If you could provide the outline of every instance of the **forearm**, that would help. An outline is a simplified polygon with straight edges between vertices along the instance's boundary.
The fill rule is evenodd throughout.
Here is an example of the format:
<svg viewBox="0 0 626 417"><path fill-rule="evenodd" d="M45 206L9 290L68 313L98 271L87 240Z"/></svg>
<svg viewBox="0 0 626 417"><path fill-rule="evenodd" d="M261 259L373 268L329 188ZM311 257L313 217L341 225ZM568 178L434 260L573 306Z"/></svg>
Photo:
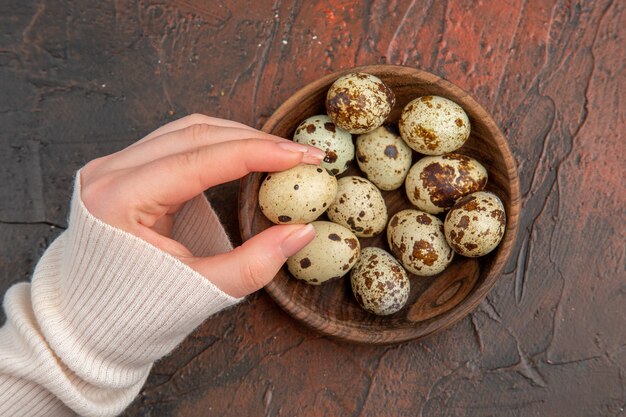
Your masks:
<svg viewBox="0 0 626 417"><path fill-rule="evenodd" d="M50 246L36 267L31 284L17 284L6 293L4 305L8 320L0 331L0 415L63 415L74 412L84 415L114 415L119 413L131 402L142 386L154 361L167 354L207 317L239 301L222 292L205 278L174 257L130 234L101 222L89 213L80 200L80 185L78 180L73 198L68 230ZM222 228L207 202L200 197L189 202L176 219L173 235L200 257L227 252L231 247Z"/></svg>

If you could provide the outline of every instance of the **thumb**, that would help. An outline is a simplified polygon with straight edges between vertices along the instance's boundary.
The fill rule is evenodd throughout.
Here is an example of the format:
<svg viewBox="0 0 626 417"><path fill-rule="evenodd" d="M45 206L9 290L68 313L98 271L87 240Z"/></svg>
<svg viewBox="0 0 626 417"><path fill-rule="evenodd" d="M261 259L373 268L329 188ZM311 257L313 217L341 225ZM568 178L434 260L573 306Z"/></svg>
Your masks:
<svg viewBox="0 0 626 417"><path fill-rule="evenodd" d="M287 259L309 243L315 236L315 230L313 225L286 225L274 226L258 234L230 252L206 258L194 258L188 261L189 266L206 277L221 290L234 297L243 297L262 288L272 280Z"/></svg>

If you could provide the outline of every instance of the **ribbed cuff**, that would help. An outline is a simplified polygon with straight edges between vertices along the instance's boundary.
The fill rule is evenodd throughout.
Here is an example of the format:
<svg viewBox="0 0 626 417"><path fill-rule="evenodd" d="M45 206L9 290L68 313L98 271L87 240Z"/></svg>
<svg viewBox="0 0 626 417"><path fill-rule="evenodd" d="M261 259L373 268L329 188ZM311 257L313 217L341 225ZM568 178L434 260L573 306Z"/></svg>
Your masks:
<svg viewBox="0 0 626 417"><path fill-rule="evenodd" d="M209 316L240 301L224 293L205 278L174 257L128 233L107 225L89 213L80 198L80 178L77 174L72 202L69 223L62 252L49 254L48 262L36 271L32 285L32 297L35 315L49 344L64 363L69 365L72 371L89 383L112 388L122 388L132 386L145 377L152 363L172 350L188 334ZM192 218L197 212L189 209L177 221ZM216 237L196 240L196 251L200 251L199 246ZM185 231L189 237L189 227L179 227L178 231ZM229 245L223 244L216 251L228 250Z"/></svg>
<svg viewBox="0 0 626 417"><path fill-rule="evenodd" d="M194 256L203 257L212 256L228 252L233 249L230 241L214 210L213 210L204 194L201 194L186 203L176 216L172 233L172 237L177 241L183 244Z"/></svg>

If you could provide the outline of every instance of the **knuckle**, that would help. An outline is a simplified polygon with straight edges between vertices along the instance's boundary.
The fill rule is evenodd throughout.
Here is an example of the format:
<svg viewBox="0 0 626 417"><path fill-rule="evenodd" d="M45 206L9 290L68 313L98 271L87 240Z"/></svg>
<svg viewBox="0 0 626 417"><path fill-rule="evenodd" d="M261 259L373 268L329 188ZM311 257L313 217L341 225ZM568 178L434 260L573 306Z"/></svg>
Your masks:
<svg viewBox="0 0 626 417"><path fill-rule="evenodd" d="M183 118L185 121L191 124L210 124L212 120L212 118L203 114L199 113L193 113Z"/></svg>
<svg viewBox="0 0 626 417"><path fill-rule="evenodd" d="M187 137L194 142L200 142L205 141L207 137L211 135L214 131L214 127L212 125L205 123L197 123L191 125L185 129L187 134Z"/></svg>
<svg viewBox="0 0 626 417"><path fill-rule="evenodd" d="M190 167L188 166L196 167L201 166L202 153L200 149L196 149L181 153L176 156L176 158L178 167Z"/></svg>
<svg viewBox="0 0 626 417"><path fill-rule="evenodd" d="M265 286L268 281L266 267L263 263L250 257L240 264L240 276L244 287L251 292L258 290Z"/></svg>

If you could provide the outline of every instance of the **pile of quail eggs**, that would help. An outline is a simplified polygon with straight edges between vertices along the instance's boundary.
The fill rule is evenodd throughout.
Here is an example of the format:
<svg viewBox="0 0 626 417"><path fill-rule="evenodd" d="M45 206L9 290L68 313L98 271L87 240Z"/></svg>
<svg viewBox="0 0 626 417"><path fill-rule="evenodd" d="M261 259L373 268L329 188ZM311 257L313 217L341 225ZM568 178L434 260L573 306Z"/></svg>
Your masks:
<svg viewBox="0 0 626 417"><path fill-rule="evenodd" d="M504 235L506 219L503 203L494 193L484 191L488 178L487 170L479 161L456 152L470 137L470 120L461 106L446 98L435 96L417 97L404 107L396 130L393 126L383 125L395 104L395 94L381 79L367 73L351 73L336 80L329 89L326 100L327 115L315 115L301 122L292 138L295 142L315 146L327 152L324 161L318 166L302 164L286 171L268 174L259 189L259 204L264 215L275 224L312 223L316 231L314 240L287 260L287 267L294 277L309 284L318 285L341 278L350 272L351 287L356 300L365 310L378 315L388 315L399 311L407 302L410 291L409 272L417 276L431 276L441 273L451 262L455 254L470 257L483 256L495 249ZM408 199L416 208L398 211L390 219L381 190L387 191L399 189L404 184ZM385 229L390 252L374 247L361 248L359 239L380 235ZM355 158L363 176L336 177L346 171ZM425 156L412 163L413 150ZM316 220L325 213L329 221ZM443 222L437 215L446 213Z"/></svg>

